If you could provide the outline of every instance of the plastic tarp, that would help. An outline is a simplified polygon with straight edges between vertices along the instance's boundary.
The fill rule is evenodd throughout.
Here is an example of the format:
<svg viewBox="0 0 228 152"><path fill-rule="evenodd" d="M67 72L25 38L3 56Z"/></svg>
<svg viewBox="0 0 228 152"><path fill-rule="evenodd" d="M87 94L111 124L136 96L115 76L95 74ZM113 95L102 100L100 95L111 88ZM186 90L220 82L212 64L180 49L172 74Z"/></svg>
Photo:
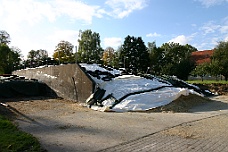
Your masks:
<svg viewBox="0 0 228 152"><path fill-rule="evenodd" d="M105 93L101 101L102 106L92 106L91 108L95 110L106 111L116 111L120 112L127 111L143 111L166 105L178 98L182 95L188 95L189 93L194 91L184 88L174 87L169 83L162 82L157 79L147 79L139 76L131 75L125 75L119 76L114 78L109 81L103 81L94 77L90 75L93 80L94 80L98 87L105 90ZM110 71L100 67L96 64L80 64L88 71L93 71L97 70L104 71ZM120 73L120 71L116 70L112 70L112 75ZM89 97L92 98L93 96Z"/></svg>
<svg viewBox="0 0 228 152"><path fill-rule="evenodd" d="M116 104L112 109L108 108L111 107L114 103L114 101L112 99L108 99L102 102L104 106L104 107L99 108L100 111L116 111L120 112L127 111L143 111L148 110L165 105L166 105L170 103L174 100L178 98L182 95L186 95L185 96L189 95L189 91L188 90L183 88L166 87L156 91L146 92L139 94L132 95L123 100L118 104Z"/></svg>
<svg viewBox="0 0 228 152"><path fill-rule="evenodd" d="M152 80L143 78L139 76L129 75L124 75L113 79L113 80L106 82L106 81L102 83L99 84L99 87L107 91L106 92L104 96L104 99L107 95L112 94L112 96L118 100L127 94L141 91L146 90L148 90L164 86L169 86L168 84L162 83L156 80Z"/></svg>
<svg viewBox="0 0 228 152"><path fill-rule="evenodd" d="M27 80L25 81L20 81L14 80L16 81L9 81L1 82L0 85L0 98L9 98L21 96L41 96L46 95L50 92L51 92L49 87L45 84L40 82Z"/></svg>

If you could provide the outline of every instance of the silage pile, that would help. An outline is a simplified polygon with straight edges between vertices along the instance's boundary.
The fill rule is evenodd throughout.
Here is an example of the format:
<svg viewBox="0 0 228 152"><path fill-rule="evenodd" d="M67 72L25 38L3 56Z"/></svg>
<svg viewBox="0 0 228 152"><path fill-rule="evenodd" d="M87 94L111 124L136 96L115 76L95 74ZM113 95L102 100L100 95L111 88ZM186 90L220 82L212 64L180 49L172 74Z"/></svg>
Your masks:
<svg viewBox="0 0 228 152"><path fill-rule="evenodd" d="M189 96L190 94L194 94L198 96L205 96L199 88L193 85L189 85L184 82L179 81L181 85L177 86L177 85L164 79L158 78L154 76L149 76L145 77L132 75L121 75L121 72L118 70L110 68L101 67L96 64L80 64L87 74L89 75L96 85L95 91L86 101L91 108L95 110L104 111L114 111L118 112L131 111L146 111L157 110L161 107L164 107L159 111L164 111L163 109L174 101L177 101L178 98L182 96ZM176 82L178 80L172 79Z"/></svg>

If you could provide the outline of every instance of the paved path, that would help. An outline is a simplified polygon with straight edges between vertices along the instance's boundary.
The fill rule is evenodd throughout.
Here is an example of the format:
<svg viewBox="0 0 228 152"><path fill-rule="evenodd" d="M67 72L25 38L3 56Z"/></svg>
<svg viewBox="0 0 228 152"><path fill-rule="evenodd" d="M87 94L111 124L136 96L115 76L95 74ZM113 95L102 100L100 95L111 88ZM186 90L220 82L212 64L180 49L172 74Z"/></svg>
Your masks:
<svg viewBox="0 0 228 152"><path fill-rule="evenodd" d="M19 116L16 121L21 129L32 134L38 138L44 148L48 150L48 152L67 152L86 151L90 152L95 151L164 151L211 151L215 148L215 151L228 151L226 141L228 141L226 130L228 127L228 96L220 96L218 102L213 102L198 106L187 113L106 113L94 111L84 108L78 106L78 104L55 100L35 100L16 102L9 102L8 104L18 112Z"/></svg>
<svg viewBox="0 0 228 152"><path fill-rule="evenodd" d="M149 151L150 152L181 152L210 152L214 151L219 152L228 152L228 130L227 132L228 124L228 114L223 114L221 115L215 116L192 122L183 124L166 130L151 134L135 140L105 149L100 152L139 152L137 151L145 152ZM220 122L218 123L212 123L214 122ZM203 130L202 127L206 127Z"/></svg>

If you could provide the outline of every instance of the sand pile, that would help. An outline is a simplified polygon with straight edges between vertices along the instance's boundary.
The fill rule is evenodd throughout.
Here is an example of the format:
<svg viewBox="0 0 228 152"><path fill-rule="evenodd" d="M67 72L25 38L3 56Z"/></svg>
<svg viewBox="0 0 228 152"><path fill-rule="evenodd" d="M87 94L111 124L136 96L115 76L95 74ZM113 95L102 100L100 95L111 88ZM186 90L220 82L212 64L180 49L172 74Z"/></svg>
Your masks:
<svg viewBox="0 0 228 152"><path fill-rule="evenodd" d="M161 107L159 107L148 111L151 112L188 112L189 110L190 109L196 106L203 104L204 103L211 102L213 101L207 98L196 95L191 94L188 96L183 96L183 95L169 104Z"/></svg>

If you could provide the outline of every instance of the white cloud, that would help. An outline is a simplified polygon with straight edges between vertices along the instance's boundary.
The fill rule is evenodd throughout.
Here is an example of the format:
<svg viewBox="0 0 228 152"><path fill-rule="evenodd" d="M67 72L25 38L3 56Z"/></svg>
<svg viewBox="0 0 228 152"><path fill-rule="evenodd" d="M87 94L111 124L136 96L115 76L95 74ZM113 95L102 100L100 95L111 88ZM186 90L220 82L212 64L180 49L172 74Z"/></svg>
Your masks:
<svg viewBox="0 0 228 152"><path fill-rule="evenodd" d="M228 35L227 35L224 40L224 41L228 42Z"/></svg>
<svg viewBox="0 0 228 152"><path fill-rule="evenodd" d="M154 33L150 33L145 36L148 37L160 37L162 35L155 32Z"/></svg>
<svg viewBox="0 0 228 152"><path fill-rule="evenodd" d="M205 43L196 44L192 45L194 46L199 50L204 50L206 48L210 49L208 48L209 44L204 42Z"/></svg>
<svg viewBox="0 0 228 152"><path fill-rule="evenodd" d="M54 12L50 4L48 3L42 3L37 1L27 0L26 1L20 0L10 0L12 1L5 0L1 0L0 11L1 9L3 13L1 14L4 14L0 16L1 20L7 24L7 25L12 23L15 24L19 24L25 22L31 25L33 25L39 22L44 18L46 18L50 21L54 21L55 19L55 14L52 12Z"/></svg>
<svg viewBox="0 0 228 152"><path fill-rule="evenodd" d="M211 33L213 33L220 28L222 27L219 25L214 24L211 20L210 22L207 23L200 29L204 31L204 35Z"/></svg>
<svg viewBox="0 0 228 152"><path fill-rule="evenodd" d="M223 26L220 28L220 32L223 33L228 33L228 24L227 26Z"/></svg>
<svg viewBox="0 0 228 152"><path fill-rule="evenodd" d="M195 0L198 1L201 3L202 3L202 5L206 7L210 7L216 5L218 5L224 2L228 2L228 0Z"/></svg>
<svg viewBox="0 0 228 152"><path fill-rule="evenodd" d="M105 13L99 6L93 5L89 5L81 1L69 0L48 0L44 1L36 0L0 0L0 19L1 23L0 26L0 30L6 30L10 35L12 40L10 45L15 46L22 50L25 57L29 51L33 49L44 49L48 51L54 51L55 47L61 40L65 40L71 42L74 46L77 41L78 32L72 31L62 31L61 28L62 25L56 22L61 22L63 18L67 21L80 21L80 23L91 24L94 17L101 17ZM57 26L60 25L57 30L51 27L53 23Z"/></svg>
<svg viewBox="0 0 228 152"><path fill-rule="evenodd" d="M174 38L169 41L170 42L178 43L182 45L188 44L191 38L187 37L183 35L180 35Z"/></svg>
<svg viewBox="0 0 228 152"><path fill-rule="evenodd" d="M90 24L92 23L92 19L94 16L97 17L101 17L101 13L104 13L100 10L100 6L91 6L84 3L80 1L68 0L55 0L55 3L52 5L56 7L56 14L61 15L66 15L70 17L72 19L81 20L85 21L85 22Z"/></svg>
<svg viewBox="0 0 228 152"><path fill-rule="evenodd" d="M117 18L123 18L127 16L131 13L136 10L140 10L147 6L147 0L108 0L104 3L106 4L110 7L111 7L113 11L110 13L108 14L110 15Z"/></svg>
<svg viewBox="0 0 228 152"><path fill-rule="evenodd" d="M48 0L44 2L43 2L36 0L0 0L1 5L0 6L0 19L8 25L12 23L17 24L26 22L27 23L31 25L36 25L34 24L38 23L44 19L46 19L50 22L54 22L55 21L57 17L65 16L68 17L73 20L81 20L88 24L91 24L92 22L93 17L102 17L103 12L100 8L100 6L94 6L88 5L80 1L68 0Z"/></svg>
<svg viewBox="0 0 228 152"><path fill-rule="evenodd" d="M122 39L117 37L113 37L109 38L104 38L104 44L105 48L108 47L113 47L115 49L119 46L121 45L122 41Z"/></svg>
<svg viewBox="0 0 228 152"><path fill-rule="evenodd" d="M50 48L48 49L53 51L59 42L63 40L66 41L70 42L72 45L77 46L78 46L78 37L79 31L69 30L55 30L51 35L46 38L46 41L48 41L48 43L52 44L53 48Z"/></svg>
<svg viewBox="0 0 228 152"><path fill-rule="evenodd" d="M77 43L79 31L69 30L55 30L53 34L51 36L47 37L48 40L53 42L57 42L56 44L62 40L68 41L73 44Z"/></svg>

